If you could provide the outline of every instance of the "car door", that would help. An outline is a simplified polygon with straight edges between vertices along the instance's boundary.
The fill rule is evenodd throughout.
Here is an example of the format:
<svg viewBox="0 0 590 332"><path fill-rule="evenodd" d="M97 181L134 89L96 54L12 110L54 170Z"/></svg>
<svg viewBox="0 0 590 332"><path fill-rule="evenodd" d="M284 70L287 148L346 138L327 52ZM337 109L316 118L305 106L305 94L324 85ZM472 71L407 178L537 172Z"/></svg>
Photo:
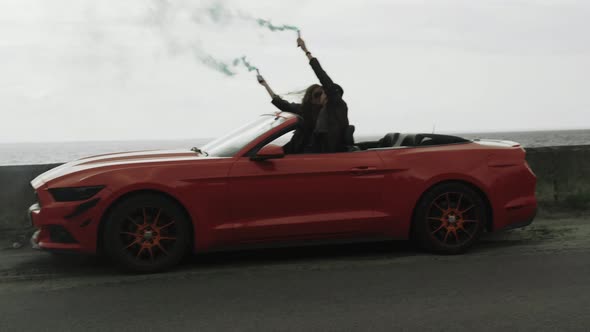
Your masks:
<svg viewBox="0 0 590 332"><path fill-rule="evenodd" d="M376 218L375 213L376 204L381 201L384 178L382 161L375 151L359 151L343 153L287 155L280 159L272 159L264 161L254 161L247 157L238 158L229 173L229 198L231 213L231 222L224 226L225 233L233 240L253 242L280 239L306 239L379 233L384 227L382 219Z"/></svg>

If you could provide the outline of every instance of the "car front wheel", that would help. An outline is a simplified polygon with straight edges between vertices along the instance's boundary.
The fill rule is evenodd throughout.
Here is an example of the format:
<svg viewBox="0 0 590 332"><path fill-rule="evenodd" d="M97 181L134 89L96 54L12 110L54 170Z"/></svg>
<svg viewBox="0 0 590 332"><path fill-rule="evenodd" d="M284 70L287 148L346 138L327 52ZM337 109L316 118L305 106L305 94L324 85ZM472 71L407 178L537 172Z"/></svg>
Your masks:
<svg viewBox="0 0 590 332"><path fill-rule="evenodd" d="M108 256L118 265L128 271L145 273L161 271L178 264L189 250L192 231L188 219L177 203L163 196L152 194L140 194L128 198L116 205L107 219L104 231L103 246Z"/></svg>

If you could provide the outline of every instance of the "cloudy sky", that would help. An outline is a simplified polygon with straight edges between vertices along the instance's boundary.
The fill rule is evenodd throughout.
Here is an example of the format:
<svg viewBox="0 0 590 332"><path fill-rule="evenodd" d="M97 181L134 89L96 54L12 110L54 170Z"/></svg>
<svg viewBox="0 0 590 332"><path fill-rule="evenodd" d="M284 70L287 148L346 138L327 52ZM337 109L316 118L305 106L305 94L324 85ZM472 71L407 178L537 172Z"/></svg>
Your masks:
<svg viewBox="0 0 590 332"><path fill-rule="evenodd" d="M174 139L214 137L262 114L275 111L264 90L245 68L231 66L232 59L245 55L257 66L274 89L280 93L301 89L316 81L303 53L295 46L295 32L273 32L257 25L253 18L271 19L274 24L291 24L299 27L308 46L334 80L344 87L351 122L357 126L357 134L378 134L393 131L431 131L434 124L439 132L480 132L522 130L590 128L590 2L585 0L508 0L504 1L432 0L313 0L229 0L225 1L151 0L0 0L0 142L153 139ZM213 60L227 63L235 75L229 76L217 70Z"/></svg>

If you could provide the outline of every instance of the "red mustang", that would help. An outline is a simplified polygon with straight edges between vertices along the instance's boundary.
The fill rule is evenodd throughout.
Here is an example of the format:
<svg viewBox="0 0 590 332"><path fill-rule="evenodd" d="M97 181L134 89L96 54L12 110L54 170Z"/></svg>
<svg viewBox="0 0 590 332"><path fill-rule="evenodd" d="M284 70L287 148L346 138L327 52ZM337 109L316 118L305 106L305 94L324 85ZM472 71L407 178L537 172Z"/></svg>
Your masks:
<svg viewBox="0 0 590 332"><path fill-rule="evenodd" d="M356 238L414 239L423 247L439 253L461 253L471 246L482 232L521 227L531 223L536 213L535 176L525 161L525 151L518 143L503 141L472 141L448 135L389 133L378 141L353 143L351 126L348 152L324 154L285 154L282 147L298 124L299 118L290 112L263 116L226 136L215 140L200 149L117 153L90 157L67 163L40 175L32 181L39 201L29 209L32 222L38 230L32 238L33 246L48 250L106 254L121 266L134 271L147 272L162 270L177 264L187 252L200 252L251 244Z"/></svg>

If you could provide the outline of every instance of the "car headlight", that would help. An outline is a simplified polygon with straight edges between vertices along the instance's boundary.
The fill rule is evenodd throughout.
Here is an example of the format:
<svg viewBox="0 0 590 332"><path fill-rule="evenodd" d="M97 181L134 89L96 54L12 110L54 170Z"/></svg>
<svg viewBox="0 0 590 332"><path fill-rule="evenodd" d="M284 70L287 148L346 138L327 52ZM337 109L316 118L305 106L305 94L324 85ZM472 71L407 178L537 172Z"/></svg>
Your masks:
<svg viewBox="0 0 590 332"><path fill-rule="evenodd" d="M60 202L79 201L89 199L95 195L105 187L103 186L89 186L85 187L76 187L56 188L52 188L48 189L55 201Z"/></svg>

